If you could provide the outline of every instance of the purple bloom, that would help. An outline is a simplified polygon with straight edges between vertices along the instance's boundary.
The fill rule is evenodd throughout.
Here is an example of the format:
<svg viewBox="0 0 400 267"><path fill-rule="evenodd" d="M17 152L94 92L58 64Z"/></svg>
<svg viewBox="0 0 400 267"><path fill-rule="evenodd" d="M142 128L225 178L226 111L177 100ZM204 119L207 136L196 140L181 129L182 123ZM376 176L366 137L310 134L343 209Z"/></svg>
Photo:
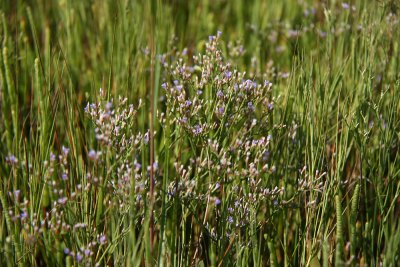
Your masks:
<svg viewBox="0 0 400 267"><path fill-rule="evenodd" d="M68 180L68 174L67 173L63 173L61 179L62 177L63 182L64 181Z"/></svg>
<svg viewBox="0 0 400 267"><path fill-rule="evenodd" d="M135 163L135 168L137 171L141 169L141 164L139 163Z"/></svg>
<svg viewBox="0 0 400 267"><path fill-rule="evenodd" d="M70 149L63 146L62 147L62 153L66 156L69 154L70 150Z"/></svg>
<svg viewBox="0 0 400 267"><path fill-rule="evenodd" d="M217 182L215 186L215 190L218 190L220 187L220 183Z"/></svg>
<svg viewBox="0 0 400 267"><path fill-rule="evenodd" d="M14 192L14 196L17 200L19 198L20 194L20 190L15 190Z"/></svg>
<svg viewBox="0 0 400 267"><path fill-rule="evenodd" d="M107 102L105 108L107 111L111 110L112 108L112 102Z"/></svg>
<svg viewBox="0 0 400 267"><path fill-rule="evenodd" d="M230 222L230 224L233 223L234 220L233 220L232 216L229 216L227 220L229 224Z"/></svg>
<svg viewBox="0 0 400 267"><path fill-rule="evenodd" d="M200 126L202 125L195 125L193 131L194 134L197 135L201 134L203 130L204 129Z"/></svg>
<svg viewBox="0 0 400 267"><path fill-rule="evenodd" d="M98 155L96 151L92 149L92 150L89 151L88 156L90 160L94 161L98 159Z"/></svg>
<svg viewBox="0 0 400 267"><path fill-rule="evenodd" d="M350 7L348 3L342 3L342 8L345 9L349 9Z"/></svg>
<svg viewBox="0 0 400 267"><path fill-rule="evenodd" d="M217 31L217 35L219 38L222 34L222 31Z"/></svg>
<svg viewBox="0 0 400 267"><path fill-rule="evenodd" d="M28 217L28 215L25 211L20 214L20 218L23 219Z"/></svg>
<svg viewBox="0 0 400 267"><path fill-rule="evenodd" d="M70 254L70 250L68 248L64 248L64 254L69 255Z"/></svg>
<svg viewBox="0 0 400 267"><path fill-rule="evenodd" d="M229 79L231 78L232 74L232 72L230 71L226 71L225 73L225 77Z"/></svg>
<svg viewBox="0 0 400 267"><path fill-rule="evenodd" d="M192 105L192 101L188 100L185 101L185 106L188 107L190 107Z"/></svg>
<svg viewBox="0 0 400 267"><path fill-rule="evenodd" d="M88 248L84 250L85 257L86 255L87 257L90 256L91 253L90 248L89 250Z"/></svg>
<svg viewBox="0 0 400 267"><path fill-rule="evenodd" d="M168 88L167 87L167 84L165 83L164 83L160 86L164 89Z"/></svg>
<svg viewBox="0 0 400 267"><path fill-rule="evenodd" d="M79 252L76 257L77 261L80 262L83 260L83 257Z"/></svg>
<svg viewBox="0 0 400 267"><path fill-rule="evenodd" d="M105 244L107 239L106 236L107 235L101 235L99 238L99 243L103 245L104 244Z"/></svg>
<svg viewBox="0 0 400 267"><path fill-rule="evenodd" d="M267 161L270 155L270 151L268 150L266 150L263 154L262 159L263 161Z"/></svg>
<svg viewBox="0 0 400 267"><path fill-rule="evenodd" d="M252 102L248 102L248 108L253 111L255 110L255 108Z"/></svg>
<svg viewBox="0 0 400 267"><path fill-rule="evenodd" d="M143 139L144 143L144 144L148 144L149 140L149 132L146 132Z"/></svg>
<svg viewBox="0 0 400 267"><path fill-rule="evenodd" d="M217 93L217 97L220 98L222 98L224 95L222 91L220 89Z"/></svg>
<svg viewBox="0 0 400 267"><path fill-rule="evenodd" d="M215 202L215 206L216 204L217 206L221 204L221 200L218 198L216 198Z"/></svg>
<svg viewBox="0 0 400 267"><path fill-rule="evenodd" d="M7 161L5 162L11 165L15 165L18 164L18 160L14 155L10 155L4 159Z"/></svg>
<svg viewBox="0 0 400 267"><path fill-rule="evenodd" d="M62 197L64 198L59 198L57 202L62 205L66 204L67 200L68 201L67 197Z"/></svg>
<svg viewBox="0 0 400 267"><path fill-rule="evenodd" d="M202 93L202 90L197 90L197 95L202 95L203 91Z"/></svg>
<svg viewBox="0 0 400 267"><path fill-rule="evenodd" d="M324 31L319 31L318 33L321 38L325 38L327 35L328 34Z"/></svg>

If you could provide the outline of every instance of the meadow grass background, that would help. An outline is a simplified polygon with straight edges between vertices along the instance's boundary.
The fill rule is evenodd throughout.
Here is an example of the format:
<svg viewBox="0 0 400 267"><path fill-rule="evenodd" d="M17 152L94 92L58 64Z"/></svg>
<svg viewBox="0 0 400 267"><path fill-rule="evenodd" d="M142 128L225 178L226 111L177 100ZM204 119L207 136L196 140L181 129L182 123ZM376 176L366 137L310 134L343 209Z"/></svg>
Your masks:
<svg viewBox="0 0 400 267"><path fill-rule="evenodd" d="M0 4L0 109L0 266L155 266L331 266L394 266L400 264L400 203L399 124L400 106L398 1L270 1L220 0L182 1L88 1L2 0ZM234 71L246 72L245 77L260 86L267 80L273 86L257 95L237 96L232 81L241 81ZM195 65L190 71L201 77L208 63L215 67L204 85L204 93L196 98L197 85L170 66ZM217 59L205 47L214 43L223 59ZM211 57L198 64L191 58L200 53ZM175 93L182 84L185 91L182 101ZM217 73L220 63L224 72Z"/></svg>

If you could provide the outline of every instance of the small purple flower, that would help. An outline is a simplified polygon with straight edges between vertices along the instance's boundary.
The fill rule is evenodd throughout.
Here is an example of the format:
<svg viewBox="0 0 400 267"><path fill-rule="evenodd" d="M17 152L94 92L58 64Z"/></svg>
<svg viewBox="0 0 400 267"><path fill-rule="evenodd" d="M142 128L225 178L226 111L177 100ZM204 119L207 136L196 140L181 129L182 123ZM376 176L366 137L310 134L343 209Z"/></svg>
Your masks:
<svg viewBox="0 0 400 267"><path fill-rule="evenodd" d="M202 125L195 125L193 131L194 134L196 135L200 135L202 133L203 129L201 126Z"/></svg>
<svg viewBox="0 0 400 267"><path fill-rule="evenodd" d="M219 38L222 34L222 31L217 31L217 35Z"/></svg>
<svg viewBox="0 0 400 267"><path fill-rule="evenodd" d="M342 3L342 8L345 9L349 9L350 7L351 6L347 3Z"/></svg>
<svg viewBox="0 0 400 267"><path fill-rule="evenodd" d="M232 224L233 222L234 221L232 216L229 216L227 220L229 224Z"/></svg>
<svg viewBox="0 0 400 267"><path fill-rule="evenodd" d="M167 87L167 83L164 83L160 86L164 89L168 88Z"/></svg>
<svg viewBox="0 0 400 267"><path fill-rule="evenodd" d="M70 149L63 146L62 147L62 154L63 152L64 156L67 156L69 154L70 150Z"/></svg>
<svg viewBox="0 0 400 267"><path fill-rule="evenodd" d="M141 164L136 162L134 165L135 165L135 168L138 172L141 168Z"/></svg>
<svg viewBox="0 0 400 267"><path fill-rule="evenodd" d="M182 85L176 85L176 89L179 91L181 91L183 87Z"/></svg>
<svg viewBox="0 0 400 267"><path fill-rule="evenodd" d="M263 161L267 161L268 160L270 155L270 151L268 150L266 150L263 154L262 159Z"/></svg>
<svg viewBox="0 0 400 267"><path fill-rule="evenodd" d="M177 80L172 81L174 82L174 85L178 85L179 83L179 81Z"/></svg>
<svg viewBox="0 0 400 267"><path fill-rule="evenodd" d="M215 205L217 205L217 206L221 204L221 200L218 198L216 198L215 201Z"/></svg>
<svg viewBox="0 0 400 267"><path fill-rule="evenodd" d="M62 177L63 182L64 181L68 180L68 174L67 173L63 173L61 179Z"/></svg>
<svg viewBox="0 0 400 267"><path fill-rule="evenodd" d="M23 219L27 218L28 216L28 214L24 211L20 214L20 218Z"/></svg>
<svg viewBox="0 0 400 267"><path fill-rule="evenodd" d="M105 244L107 239L106 236L107 235L101 235L99 238L99 242L102 246L103 245Z"/></svg>
<svg viewBox="0 0 400 267"><path fill-rule="evenodd" d="M10 155L4 159L7 161L5 162L11 165L15 165L18 164L18 160L14 155Z"/></svg>
<svg viewBox="0 0 400 267"><path fill-rule="evenodd" d="M190 107L192 105L192 101L188 100L185 101L185 106L188 107Z"/></svg>
<svg viewBox="0 0 400 267"><path fill-rule="evenodd" d="M184 48L182 52L182 55L187 55L187 48Z"/></svg>
<svg viewBox="0 0 400 267"><path fill-rule="evenodd" d="M88 158L93 161L96 161L98 159L98 155L96 151L92 149L93 150L90 150L88 154Z"/></svg>
<svg viewBox="0 0 400 267"><path fill-rule="evenodd" d="M223 115L225 111L225 108L223 107L219 107L218 109L218 113L221 115Z"/></svg>
<svg viewBox="0 0 400 267"><path fill-rule="evenodd" d="M149 140L149 132L146 132L143 138L143 140L144 144L148 144Z"/></svg>
<svg viewBox="0 0 400 267"><path fill-rule="evenodd" d="M220 98L224 97L224 95L222 91L220 89L217 93L217 97Z"/></svg>
<svg viewBox="0 0 400 267"><path fill-rule="evenodd" d="M215 190L218 190L220 187L220 183L217 182L215 186Z"/></svg>
<svg viewBox="0 0 400 267"><path fill-rule="evenodd" d="M269 102L271 103L267 103L269 104L267 105L269 110L273 110L273 106L274 108L273 103Z"/></svg>
<svg viewBox="0 0 400 267"><path fill-rule="evenodd" d="M324 31L318 31L318 33L321 38L325 38L327 35L328 34Z"/></svg>
<svg viewBox="0 0 400 267"><path fill-rule="evenodd" d="M18 199L20 195L20 190L16 190L15 189L14 194L15 199Z"/></svg>
<svg viewBox="0 0 400 267"><path fill-rule="evenodd" d="M64 254L69 255L70 254L70 250L68 248L64 248L63 252L64 250Z"/></svg>
<svg viewBox="0 0 400 267"><path fill-rule="evenodd" d="M202 93L202 90L197 90L197 95L202 95L203 91Z"/></svg>
<svg viewBox="0 0 400 267"><path fill-rule="evenodd" d="M252 111L256 110L255 109L255 108L252 102L248 102L248 108Z"/></svg>
<svg viewBox="0 0 400 267"><path fill-rule="evenodd" d="M228 80L229 79L232 77L232 72L230 71L225 71L225 76Z"/></svg>
<svg viewBox="0 0 400 267"><path fill-rule="evenodd" d="M188 117L183 117L181 120L182 123L186 124L188 119L186 118Z"/></svg>
<svg viewBox="0 0 400 267"><path fill-rule="evenodd" d="M90 248L89 250L88 248L84 250L84 253L86 257L90 256L91 253Z"/></svg>
<svg viewBox="0 0 400 267"><path fill-rule="evenodd" d="M57 202L62 205L65 205L68 200L67 197L62 197L64 198L59 198Z"/></svg>
<svg viewBox="0 0 400 267"><path fill-rule="evenodd" d="M281 75L282 78L285 79L289 77L289 73L287 72L283 72Z"/></svg>
<svg viewBox="0 0 400 267"><path fill-rule="evenodd" d="M77 253L76 258L78 262L81 262L83 259L83 255L82 255L79 253Z"/></svg>
<svg viewBox="0 0 400 267"><path fill-rule="evenodd" d="M107 102L105 106L105 108L108 112L109 111L111 110L113 105L112 102Z"/></svg>

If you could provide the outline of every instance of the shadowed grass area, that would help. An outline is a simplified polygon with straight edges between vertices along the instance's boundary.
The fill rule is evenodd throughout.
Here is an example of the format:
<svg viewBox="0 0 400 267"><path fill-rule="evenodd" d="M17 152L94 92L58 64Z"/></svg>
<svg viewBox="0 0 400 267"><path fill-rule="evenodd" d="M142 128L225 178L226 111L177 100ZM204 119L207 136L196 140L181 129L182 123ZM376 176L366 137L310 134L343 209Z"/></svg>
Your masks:
<svg viewBox="0 0 400 267"><path fill-rule="evenodd" d="M0 266L7 266L276 266L362 266L373 265L394 266L400 264L400 179L398 149L400 144L399 5L396 1L222 1L160 1L122 1L21 0L0 2Z"/></svg>

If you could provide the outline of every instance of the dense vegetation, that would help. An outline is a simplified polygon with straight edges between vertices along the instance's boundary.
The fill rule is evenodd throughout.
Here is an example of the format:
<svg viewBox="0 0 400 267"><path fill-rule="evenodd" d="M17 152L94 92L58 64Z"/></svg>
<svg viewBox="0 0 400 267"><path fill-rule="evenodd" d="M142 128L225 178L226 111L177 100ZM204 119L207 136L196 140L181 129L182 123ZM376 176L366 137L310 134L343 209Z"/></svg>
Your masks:
<svg viewBox="0 0 400 267"><path fill-rule="evenodd" d="M260 0L142 1L2 0L0 8L0 266L282 266L391 266L400 265L400 113L399 2L391 0L373 1L352 0L348 2L321 0L264 1Z"/></svg>

